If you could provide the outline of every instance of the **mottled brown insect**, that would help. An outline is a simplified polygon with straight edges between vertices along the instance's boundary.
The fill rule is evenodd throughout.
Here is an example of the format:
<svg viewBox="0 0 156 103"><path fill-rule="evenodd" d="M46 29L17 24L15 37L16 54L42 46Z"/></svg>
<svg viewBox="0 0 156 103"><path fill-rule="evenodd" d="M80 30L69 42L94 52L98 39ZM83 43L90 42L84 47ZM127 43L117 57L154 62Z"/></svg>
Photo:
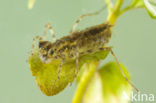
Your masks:
<svg viewBox="0 0 156 103"><path fill-rule="evenodd" d="M39 40L39 44L38 44L40 59L45 63L49 63L56 59L60 59L61 61L61 62L58 69L58 78L56 81L56 83L59 78L59 76L61 69L61 67L67 59L75 59L76 61L75 77L77 75L78 71L79 57L86 54L91 53L93 53L99 51L110 51L118 65L123 75L128 83L130 84L137 90L127 78L124 73L118 61L110 47L107 47L106 45L111 37L111 29L112 25L108 24L110 23L108 22L98 25L96 25L80 31L77 31L73 32L78 23L80 22L83 17L88 16L94 15L99 13L103 10L102 9L97 12L88 14L83 14L85 15L80 16L73 26L72 30L71 30L69 35L61 38L57 40L56 41L55 36L51 25L48 22L45 26L44 34L44 38L37 36L33 39L37 39ZM53 38L53 42L47 41L46 38L46 33L47 29L49 29ZM34 44L33 47L34 49Z"/></svg>
<svg viewBox="0 0 156 103"><path fill-rule="evenodd" d="M94 26L87 29L81 31L77 31L72 33L71 34L60 39L52 43L48 41L40 41L39 44L40 56L43 62L46 63L47 63L53 60L54 59L59 59L64 60L70 58L76 59L77 55L84 55L87 53L99 51L101 48L105 48L104 47L109 40L111 36L111 29L110 31L111 25L108 24L110 23L105 23L103 24Z"/></svg>

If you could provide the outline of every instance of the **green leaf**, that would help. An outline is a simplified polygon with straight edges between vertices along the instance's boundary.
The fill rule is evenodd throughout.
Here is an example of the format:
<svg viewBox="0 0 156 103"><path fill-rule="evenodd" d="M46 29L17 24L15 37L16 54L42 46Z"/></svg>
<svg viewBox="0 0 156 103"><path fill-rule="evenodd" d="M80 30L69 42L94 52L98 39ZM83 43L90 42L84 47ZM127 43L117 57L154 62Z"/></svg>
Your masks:
<svg viewBox="0 0 156 103"><path fill-rule="evenodd" d="M106 95L108 95L110 91L115 95L119 95L120 94L124 91L129 91L127 90L131 89L131 87L127 81L126 81L121 72L119 69L119 68L116 62L110 62L108 63L102 67L101 67L99 71L98 71L102 79L103 89L104 87L103 92ZM126 68L121 64L120 63L122 70L123 68L124 73L129 80L130 78L130 76Z"/></svg>
<svg viewBox="0 0 156 103"><path fill-rule="evenodd" d="M120 71L118 68L117 64L114 62L110 62L108 63L102 67L97 71L94 72L89 80L86 80L85 77L91 73L88 71L89 74L85 73L85 75L81 78L80 83L74 97L73 103L128 103L130 99L130 95L132 90L132 88L125 80ZM124 72L129 79L130 77L126 68L121 65ZM85 84L87 85L84 85Z"/></svg>
<svg viewBox="0 0 156 103"><path fill-rule="evenodd" d="M68 83L72 83L75 78L75 71L76 63L75 65L76 60L69 60L65 61L65 62L62 67L60 74L60 78L56 84L56 86L54 86L55 82L58 77L58 69L60 62L59 60L55 60L48 64L44 64L40 59L38 49L35 50L37 51L34 51L33 55L30 55L29 60L29 66L33 76L35 76L36 81L42 92L46 95L50 96L55 95L62 91L68 84ZM98 61L102 59L105 59L109 52L104 51L100 51L95 53L85 55L80 57L79 60L79 68L85 63L89 63L94 61Z"/></svg>
<svg viewBox="0 0 156 103"><path fill-rule="evenodd" d="M59 65L60 61L56 60L49 64L45 64L40 60L38 50L34 53L34 54L29 57L29 66L33 76L35 76L36 81L39 87L44 94L48 96L51 96L56 94L63 90L68 84L68 83L72 83L72 82L74 79L75 78L74 73L74 64L67 65L63 65L62 68L62 70L60 74L60 78L56 84L56 86L54 86L55 82L58 77L58 69L57 69Z"/></svg>
<svg viewBox="0 0 156 103"><path fill-rule="evenodd" d="M144 0L144 1L146 8L146 9L148 13L151 17L156 19L156 0Z"/></svg>

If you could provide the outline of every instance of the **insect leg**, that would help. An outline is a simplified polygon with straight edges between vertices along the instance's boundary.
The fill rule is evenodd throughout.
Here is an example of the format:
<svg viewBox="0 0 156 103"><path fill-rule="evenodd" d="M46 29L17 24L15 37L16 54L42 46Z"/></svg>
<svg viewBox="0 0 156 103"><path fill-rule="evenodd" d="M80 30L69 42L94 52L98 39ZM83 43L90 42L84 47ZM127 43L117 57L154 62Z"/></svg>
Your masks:
<svg viewBox="0 0 156 103"><path fill-rule="evenodd" d="M109 51L113 57L118 66L118 67L126 81L138 92L140 91L128 80L128 79L123 71L123 70L120 65L117 59L117 58L111 48L112 47L105 47L103 48L99 48L101 51L103 49L105 51Z"/></svg>
<svg viewBox="0 0 156 103"><path fill-rule="evenodd" d="M35 41L38 40L39 41L44 40L39 36L37 35L33 37L32 46L32 52L31 52L33 56L33 52L35 47Z"/></svg>
<svg viewBox="0 0 156 103"><path fill-rule="evenodd" d="M75 73L75 77L77 77L79 66L79 53L77 51L76 58L76 66Z"/></svg>
<svg viewBox="0 0 156 103"><path fill-rule="evenodd" d="M58 69L58 73L57 78L54 83L54 87L56 87L56 84L60 78L60 74L61 72L62 66L64 63L64 58L60 63Z"/></svg>
<svg viewBox="0 0 156 103"><path fill-rule="evenodd" d="M75 74L75 78L76 78L78 73L79 67L79 53L77 51L76 56L76 63ZM72 83L69 85L72 86Z"/></svg>
<svg viewBox="0 0 156 103"><path fill-rule="evenodd" d="M73 26L71 30L70 29L70 34L73 32L78 24L84 17L89 16L97 15L98 14L102 11L103 11L103 10L106 6L103 7L103 8L95 12L81 15L76 21Z"/></svg>
<svg viewBox="0 0 156 103"><path fill-rule="evenodd" d="M47 35L47 30L48 28L50 32L52 37L53 41L56 41L56 37L55 36L54 31L50 23L46 23L44 29L44 41L46 39Z"/></svg>

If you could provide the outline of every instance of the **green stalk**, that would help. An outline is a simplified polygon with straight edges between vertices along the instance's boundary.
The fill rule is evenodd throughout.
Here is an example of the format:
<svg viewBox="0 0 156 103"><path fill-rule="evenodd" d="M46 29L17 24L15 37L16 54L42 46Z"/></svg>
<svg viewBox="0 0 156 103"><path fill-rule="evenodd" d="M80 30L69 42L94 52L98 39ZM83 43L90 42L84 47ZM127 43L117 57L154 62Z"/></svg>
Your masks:
<svg viewBox="0 0 156 103"><path fill-rule="evenodd" d="M107 20L108 21L113 25L114 25L117 19L120 14L120 9L123 3L123 0L117 0L112 10L108 10L109 12L109 14ZM111 11L111 12L110 13L110 11Z"/></svg>
<svg viewBox="0 0 156 103"><path fill-rule="evenodd" d="M83 95L85 91L85 90L87 87L87 86L92 78L95 72L98 65L98 62L92 62L94 63L85 64L82 69L84 69L85 70L82 77L81 78L76 91L74 96L73 101L72 103L81 103L82 99L83 99Z"/></svg>

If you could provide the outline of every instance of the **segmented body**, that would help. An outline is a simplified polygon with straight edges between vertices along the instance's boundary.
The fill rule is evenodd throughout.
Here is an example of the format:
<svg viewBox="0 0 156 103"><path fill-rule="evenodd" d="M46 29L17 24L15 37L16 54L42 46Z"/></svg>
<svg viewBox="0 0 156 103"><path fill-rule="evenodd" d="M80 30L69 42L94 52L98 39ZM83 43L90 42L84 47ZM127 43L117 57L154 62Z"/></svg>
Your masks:
<svg viewBox="0 0 156 103"><path fill-rule="evenodd" d="M36 35L33 39L33 40L38 39L39 41L39 50L40 60L41 58L42 62L47 63L51 62L55 59L60 59L61 61L58 67L58 77L55 81L54 86L55 87L60 75L62 64L63 66L64 61L66 61L66 59L76 59L75 77L77 76L79 63L79 58L82 54L83 55L90 53L93 53L99 51L109 51L112 55L116 62L123 76L128 83L138 92L138 89L128 80L121 67L116 57L111 48L112 47L106 47L106 45L111 37L111 30L112 24L111 26L108 22L98 25L85 29L85 30L73 32L73 31L77 25L82 19L83 18L87 16L90 16L99 14L103 9L93 13L85 14L79 17L72 27L70 35L69 35L57 40L55 39L55 35L51 25L49 23L46 25L45 26L44 36L46 37L46 30L49 29L53 38L54 42L53 43L48 41L42 40L44 39ZM34 44L33 43L32 48L34 48ZM33 56L33 51L32 54Z"/></svg>
<svg viewBox="0 0 156 103"><path fill-rule="evenodd" d="M79 55L79 56L98 51L101 47L102 48L108 43L111 36L111 27L112 27L109 23L105 23L103 24L98 25L85 29L85 30L73 32L73 33L60 39L59 39L52 43L48 41L41 41L39 42L40 56L41 60L45 63L47 63L55 59L66 59L71 58L75 59L77 54Z"/></svg>

